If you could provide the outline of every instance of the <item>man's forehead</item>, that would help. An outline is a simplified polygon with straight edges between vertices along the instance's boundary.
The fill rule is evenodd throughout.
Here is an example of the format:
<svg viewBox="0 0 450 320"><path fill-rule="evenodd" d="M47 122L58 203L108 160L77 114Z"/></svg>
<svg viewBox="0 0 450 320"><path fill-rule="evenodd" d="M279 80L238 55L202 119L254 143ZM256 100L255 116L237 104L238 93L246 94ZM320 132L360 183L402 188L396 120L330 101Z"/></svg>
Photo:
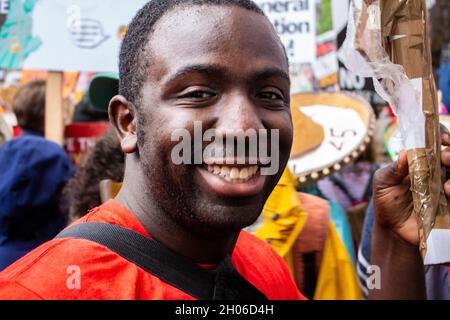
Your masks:
<svg viewBox="0 0 450 320"><path fill-rule="evenodd" d="M205 25L212 25L214 29L224 25L237 25L240 21L244 25L249 22L253 23L257 21L259 23L270 25L270 21L263 15L253 11L234 5L222 5L204 4L200 5L190 4L183 4L174 7L163 15L154 26L154 33L161 31L164 33L168 33L171 29L188 31L194 30L196 26ZM213 32L218 30L209 29L205 31Z"/></svg>
<svg viewBox="0 0 450 320"><path fill-rule="evenodd" d="M272 68L288 69L287 61L280 41L269 21L263 15L241 8L233 6L208 6L179 7L166 14L155 26L154 32L148 43L152 68L155 72L159 69L175 69L184 64L197 64L222 63L230 67L242 65L242 67L251 63L270 64Z"/></svg>

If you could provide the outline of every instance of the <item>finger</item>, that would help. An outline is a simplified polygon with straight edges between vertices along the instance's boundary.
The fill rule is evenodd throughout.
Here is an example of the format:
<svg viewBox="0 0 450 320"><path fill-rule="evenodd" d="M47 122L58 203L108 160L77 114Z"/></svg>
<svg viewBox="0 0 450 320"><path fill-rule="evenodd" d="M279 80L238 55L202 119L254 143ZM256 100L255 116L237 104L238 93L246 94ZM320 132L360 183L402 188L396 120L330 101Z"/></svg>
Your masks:
<svg viewBox="0 0 450 320"><path fill-rule="evenodd" d="M441 151L441 161L444 166L449 167L450 167L450 148L447 148Z"/></svg>
<svg viewBox="0 0 450 320"><path fill-rule="evenodd" d="M407 155L407 153L406 151L401 151L397 160L398 164L397 173L398 179L400 179L402 180L408 175L409 171Z"/></svg>
<svg viewBox="0 0 450 320"><path fill-rule="evenodd" d="M440 125L440 129L442 145L446 146L450 146L450 132L446 126L441 123Z"/></svg>
<svg viewBox="0 0 450 320"><path fill-rule="evenodd" d="M448 180L444 185L444 191L447 196L450 197L450 180Z"/></svg>
<svg viewBox="0 0 450 320"><path fill-rule="evenodd" d="M375 173L374 182L374 188L384 188L397 185L401 183L408 174L408 164L407 155L405 151L401 151L399 155L398 160L390 164L385 167L380 169Z"/></svg>

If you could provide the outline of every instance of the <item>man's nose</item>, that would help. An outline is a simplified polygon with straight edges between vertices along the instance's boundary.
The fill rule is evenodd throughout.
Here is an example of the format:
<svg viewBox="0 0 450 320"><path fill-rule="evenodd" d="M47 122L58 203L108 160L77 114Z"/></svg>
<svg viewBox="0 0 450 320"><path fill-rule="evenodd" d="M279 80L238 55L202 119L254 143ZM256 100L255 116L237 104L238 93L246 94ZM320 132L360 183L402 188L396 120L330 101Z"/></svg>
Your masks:
<svg viewBox="0 0 450 320"><path fill-rule="evenodd" d="M264 128L259 110L252 99L246 95L242 94L233 94L228 97L220 109L218 120L216 124L216 129L220 131L231 133L236 133L249 130L259 130Z"/></svg>

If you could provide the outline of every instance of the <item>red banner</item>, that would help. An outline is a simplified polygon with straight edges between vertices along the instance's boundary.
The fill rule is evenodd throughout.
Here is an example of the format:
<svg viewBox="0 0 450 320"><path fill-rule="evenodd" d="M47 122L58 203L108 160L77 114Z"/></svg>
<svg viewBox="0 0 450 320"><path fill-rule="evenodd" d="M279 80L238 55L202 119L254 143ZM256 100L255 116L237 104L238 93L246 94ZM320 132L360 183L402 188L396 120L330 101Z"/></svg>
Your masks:
<svg viewBox="0 0 450 320"><path fill-rule="evenodd" d="M95 123L79 123L73 124L66 126L65 133L65 149L69 157L76 166L80 165L91 148L94 146L97 139L102 136L109 127L110 124L107 122L99 122Z"/></svg>

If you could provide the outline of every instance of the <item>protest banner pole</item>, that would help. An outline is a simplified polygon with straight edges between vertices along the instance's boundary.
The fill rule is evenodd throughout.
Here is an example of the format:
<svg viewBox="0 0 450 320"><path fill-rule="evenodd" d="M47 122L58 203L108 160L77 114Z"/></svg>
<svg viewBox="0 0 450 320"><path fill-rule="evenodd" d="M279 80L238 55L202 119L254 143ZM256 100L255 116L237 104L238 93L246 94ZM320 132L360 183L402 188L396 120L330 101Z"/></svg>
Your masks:
<svg viewBox="0 0 450 320"><path fill-rule="evenodd" d="M63 145L64 137L64 120L63 99L62 94L63 76L63 72L49 72L47 77L46 94L45 119L45 136L46 138L59 144L59 145Z"/></svg>

